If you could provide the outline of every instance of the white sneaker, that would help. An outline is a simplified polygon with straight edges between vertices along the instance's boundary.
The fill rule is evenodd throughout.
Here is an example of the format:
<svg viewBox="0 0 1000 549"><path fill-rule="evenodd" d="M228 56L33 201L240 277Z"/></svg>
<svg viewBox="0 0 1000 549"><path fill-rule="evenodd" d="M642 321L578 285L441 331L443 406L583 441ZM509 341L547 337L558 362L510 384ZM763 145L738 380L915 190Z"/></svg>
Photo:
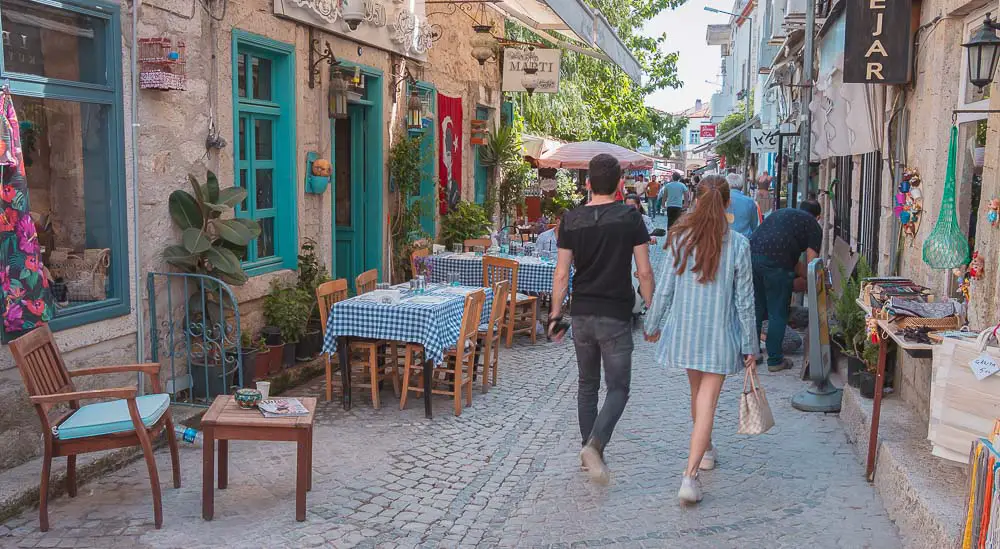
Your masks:
<svg viewBox="0 0 1000 549"><path fill-rule="evenodd" d="M713 444L704 454L700 462L699 467L700 470L711 470L715 468L716 464L716 458L717 456L716 449Z"/></svg>
<svg viewBox="0 0 1000 549"><path fill-rule="evenodd" d="M682 478L682 483L678 493L678 497L682 503L689 504L695 504L701 501L703 496L701 491L700 484L697 476L691 477L684 475Z"/></svg>
<svg viewBox="0 0 1000 549"><path fill-rule="evenodd" d="M601 484L608 484L610 477L610 472L597 449L587 444L581 451L580 455L583 468L594 482Z"/></svg>

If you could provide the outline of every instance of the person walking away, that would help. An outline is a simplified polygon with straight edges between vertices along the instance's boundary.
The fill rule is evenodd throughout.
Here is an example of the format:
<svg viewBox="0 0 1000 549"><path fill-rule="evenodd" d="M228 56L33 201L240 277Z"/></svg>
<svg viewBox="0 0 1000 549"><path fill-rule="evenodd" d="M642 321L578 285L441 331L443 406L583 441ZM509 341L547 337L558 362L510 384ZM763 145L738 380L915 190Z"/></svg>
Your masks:
<svg viewBox="0 0 1000 549"><path fill-rule="evenodd" d="M748 238L759 225L759 217L756 203L749 197L743 193L744 182L743 177L738 174L729 174L726 178L729 190L729 203L726 213L733 230Z"/></svg>
<svg viewBox="0 0 1000 549"><path fill-rule="evenodd" d="M687 464L677 496L683 503L696 503L703 499L698 470L713 470L718 452L711 441L716 407L725 376L737 373L744 367L757 367L754 358L759 351L759 331L755 332L751 253L748 240L729 226L725 212L730 200L730 187L722 176L706 176L699 185L697 201L692 214L681 219L669 233L665 246L666 253L652 305L645 318L644 333L646 341L657 342L656 361L669 367L686 369L690 387L692 426Z"/></svg>
<svg viewBox="0 0 1000 549"><path fill-rule="evenodd" d="M673 226L684 211L685 201L685 195L687 188L681 181L681 175L675 172L671 176L672 181L666 185L666 203L668 222L668 229Z"/></svg>
<svg viewBox="0 0 1000 549"><path fill-rule="evenodd" d="M822 230L819 224L822 209L817 201L808 200L801 203L799 209L784 208L773 211L750 237L750 245L753 267L753 280L757 334L761 331L763 321L768 319L768 328L766 336L767 363L770 373L792 368L792 362L783 356L782 345L787 324L791 297L797 270L802 271L798 264L803 252L806 257L806 265L820 255L822 241Z"/></svg>
<svg viewBox="0 0 1000 549"><path fill-rule="evenodd" d="M644 198L648 187L648 184L646 180L644 175L641 174L636 177L635 194L641 198Z"/></svg>
<svg viewBox="0 0 1000 549"><path fill-rule="evenodd" d="M651 180L650 184L647 186L646 193L647 202L649 206L649 215L653 220L660 212L660 191L661 185L658 179L654 176Z"/></svg>
<svg viewBox="0 0 1000 549"><path fill-rule="evenodd" d="M561 308L568 287L571 265L574 269L572 289L572 330L579 372L578 393L578 416L582 440L581 461L592 480L602 483L609 482L610 472L604 460L604 451L629 398L633 344L632 335L632 312L635 296L631 281L633 258L638 272L641 297L647 307L651 304L654 283L648 248L649 236L640 214L634 209L615 202L614 195L621 171L620 163L611 155L599 154L589 162L589 182L592 198L588 205L571 210L564 215L558 235L558 258L553 281L552 304L548 325L549 336L557 340L562 338L555 330L562 318ZM602 362L607 389L604 405L598 410L598 394L601 380Z"/></svg>

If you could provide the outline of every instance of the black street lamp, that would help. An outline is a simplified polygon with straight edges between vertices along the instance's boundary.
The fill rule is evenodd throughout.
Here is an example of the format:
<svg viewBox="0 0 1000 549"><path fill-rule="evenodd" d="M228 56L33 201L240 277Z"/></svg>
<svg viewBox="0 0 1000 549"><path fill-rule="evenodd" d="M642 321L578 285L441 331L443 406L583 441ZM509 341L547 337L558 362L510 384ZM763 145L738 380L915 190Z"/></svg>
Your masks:
<svg viewBox="0 0 1000 549"><path fill-rule="evenodd" d="M995 31L1000 28L1000 24L993 20L988 12L983 23L973 34L969 41L961 45L968 49L969 75L971 83L978 87L980 91L991 83L1000 55L1000 39Z"/></svg>

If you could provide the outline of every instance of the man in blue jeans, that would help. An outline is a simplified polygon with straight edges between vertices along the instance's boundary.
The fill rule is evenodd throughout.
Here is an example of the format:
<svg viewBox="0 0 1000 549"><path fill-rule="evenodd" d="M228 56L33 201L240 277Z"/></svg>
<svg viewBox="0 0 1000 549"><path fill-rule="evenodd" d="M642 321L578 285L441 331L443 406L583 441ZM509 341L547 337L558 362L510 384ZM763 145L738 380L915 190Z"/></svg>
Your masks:
<svg viewBox="0 0 1000 549"><path fill-rule="evenodd" d="M548 327L549 336L558 340L562 335L554 331L562 317L561 312L569 281L570 266L574 267L572 302L572 330L579 371L578 415L582 439L581 463L595 482L607 483L611 475L604 461L604 450L629 398L633 344L632 335L632 313L635 297L632 281L632 264L634 257L642 297L648 307L652 300L654 283L648 245L650 238L642 218L637 209L616 202L614 197L621 172L619 161L610 155L601 153L589 162L590 202L564 214L558 236L558 258L553 283L552 302ZM602 360L607 389L604 405L598 413L598 396L601 380Z"/></svg>
<svg viewBox="0 0 1000 549"><path fill-rule="evenodd" d="M819 224L821 209L819 203L813 200L806 200L796 209L785 208L774 210L750 236L756 313L757 331L761 331L763 320L768 319L766 342L768 371L775 372L792 368L792 362L783 356L782 344L788 319L790 302L797 265L801 256L805 252L807 265L820 254L822 242L822 230Z"/></svg>

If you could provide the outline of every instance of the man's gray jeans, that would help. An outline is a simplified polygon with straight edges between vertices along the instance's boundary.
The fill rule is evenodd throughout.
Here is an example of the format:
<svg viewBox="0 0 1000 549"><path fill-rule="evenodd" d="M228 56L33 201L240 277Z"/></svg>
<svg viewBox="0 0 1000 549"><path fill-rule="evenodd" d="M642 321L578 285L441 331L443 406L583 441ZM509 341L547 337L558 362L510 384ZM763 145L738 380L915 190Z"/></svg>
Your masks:
<svg viewBox="0 0 1000 549"><path fill-rule="evenodd" d="M602 450L611 438L615 427L623 412L629 397L631 372L631 357L634 346L632 336L632 321L607 317L587 316L573 316L572 327L579 371L578 415L582 438L585 445L592 438ZM599 393L602 361L607 385L607 395L603 406L598 413Z"/></svg>

